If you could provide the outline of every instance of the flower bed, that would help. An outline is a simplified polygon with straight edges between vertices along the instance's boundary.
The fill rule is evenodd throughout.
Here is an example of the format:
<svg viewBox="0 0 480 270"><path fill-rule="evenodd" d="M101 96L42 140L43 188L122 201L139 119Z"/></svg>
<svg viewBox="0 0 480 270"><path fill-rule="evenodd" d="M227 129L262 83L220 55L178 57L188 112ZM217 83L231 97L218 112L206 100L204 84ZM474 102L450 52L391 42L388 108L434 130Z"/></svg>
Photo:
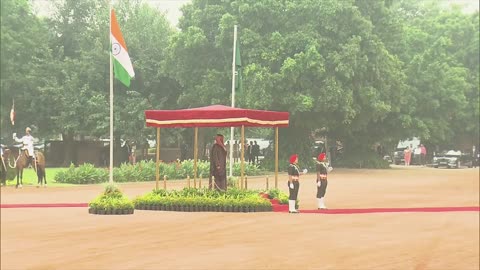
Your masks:
<svg viewBox="0 0 480 270"><path fill-rule="evenodd" d="M144 210L178 211L195 212L202 212L206 211L215 212L261 212L272 211L272 206L269 200L259 196L259 192L250 190L230 189L226 192L219 192L205 188L203 189L186 188L179 191L174 191L156 190L134 199L135 209Z"/></svg>
<svg viewBox="0 0 480 270"><path fill-rule="evenodd" d="M117 215L134 214L134 206L133 202L120 191L116 186L112 185L108 185L103 193L89 203L89 214L110 215Z"/></svg>

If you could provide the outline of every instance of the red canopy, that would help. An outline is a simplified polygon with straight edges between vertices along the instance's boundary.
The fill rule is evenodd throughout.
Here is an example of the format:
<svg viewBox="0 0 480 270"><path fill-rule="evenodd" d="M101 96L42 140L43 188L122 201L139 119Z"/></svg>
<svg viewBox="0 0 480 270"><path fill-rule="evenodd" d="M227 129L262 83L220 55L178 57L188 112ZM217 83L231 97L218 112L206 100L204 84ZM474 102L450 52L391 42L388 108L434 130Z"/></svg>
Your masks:
<svg viewBox="0 0 480 270"><path fill-rule="evenodd" d="M233 127L243 126L258 127L288 127L289 121L289 112L283 112L234 108L221 105L214 105L205 107L176 110L145 110L146 125L150 127L159 127L163 128L170 127Z"/></svg>

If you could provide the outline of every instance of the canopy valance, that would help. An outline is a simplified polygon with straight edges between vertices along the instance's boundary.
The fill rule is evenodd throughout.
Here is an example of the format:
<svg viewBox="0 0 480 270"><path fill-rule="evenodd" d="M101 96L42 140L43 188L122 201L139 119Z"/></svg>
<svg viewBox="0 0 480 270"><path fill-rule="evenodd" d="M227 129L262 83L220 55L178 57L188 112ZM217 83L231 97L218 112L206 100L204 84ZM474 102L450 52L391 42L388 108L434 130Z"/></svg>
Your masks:
<svg viewBox="0 0 480 270"><path fill-rule="evenodd" d="M213 106L176 110L145 110L146 125L150 127L170 128L175 127L239 127L243 126L250 127L288 127L289 121L289 112L283 112L236 108L220 105L211 105Z"/></svg>

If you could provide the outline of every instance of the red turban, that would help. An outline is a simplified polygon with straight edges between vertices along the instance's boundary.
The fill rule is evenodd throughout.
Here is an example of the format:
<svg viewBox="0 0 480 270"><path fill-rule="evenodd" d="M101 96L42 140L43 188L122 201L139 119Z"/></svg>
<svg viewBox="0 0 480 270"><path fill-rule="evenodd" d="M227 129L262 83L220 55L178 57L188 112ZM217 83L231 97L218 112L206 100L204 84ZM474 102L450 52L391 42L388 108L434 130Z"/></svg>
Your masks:
<svg viewBox="0 0 480 270"><path fill-rule="evenodd" d="M293 164L298 157L298 155L296 154L292 154L294 155L291 155L289 160L291 165L292 164Z"/></svg>
<svg viewBox="0 0 480 270"><path fill-rule="evenodd" d="M326 156L326 154L324 153L320 153L318 157L318 161L322 161L325 160Z"/></svg>

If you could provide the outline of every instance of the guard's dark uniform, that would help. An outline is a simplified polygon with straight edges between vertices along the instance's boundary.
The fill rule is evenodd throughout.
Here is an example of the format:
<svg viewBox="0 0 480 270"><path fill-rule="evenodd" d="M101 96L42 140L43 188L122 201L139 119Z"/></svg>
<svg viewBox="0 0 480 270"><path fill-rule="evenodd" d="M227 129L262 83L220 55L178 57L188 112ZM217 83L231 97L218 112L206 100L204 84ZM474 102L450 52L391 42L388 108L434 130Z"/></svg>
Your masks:
<svg viewBox="0 0 480 270"><path fill-rule="evenodd" d="M290 164L288 170L288 175L292 177L292 182L294 186L294 188L292 189L290 188L289 183L288 181L287 184L289 187L289 200L297 200L298 193L299 189L299 176L300 172L298 166L295 164Z"/></svg>
<svg viewBox="0 0 480 270"><path fill-rule="evenodd" d="M327 166L328 165L323 162L317 162L316 166L316 170L318 174L319 172L319 177L317 177L317 193L316 197L319 199L324 197L325 195L328 182L327 179Z"/></svg>

